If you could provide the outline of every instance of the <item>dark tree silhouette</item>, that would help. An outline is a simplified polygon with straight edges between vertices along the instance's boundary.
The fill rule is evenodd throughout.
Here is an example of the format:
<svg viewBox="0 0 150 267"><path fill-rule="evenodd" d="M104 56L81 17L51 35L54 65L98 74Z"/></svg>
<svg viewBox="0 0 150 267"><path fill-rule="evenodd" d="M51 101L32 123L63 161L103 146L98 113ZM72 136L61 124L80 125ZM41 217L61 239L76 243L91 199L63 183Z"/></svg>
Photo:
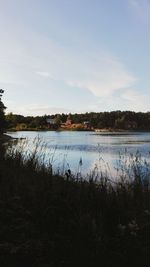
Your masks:
<svg viewBox="0 0 150 267"><path fill-rule="evenodd" d="M3 96L4 90L2 89L0 89L0 133L1 135L4 131L5 125L5 116L4 112L6 108L3 103L1 99L2 99L2 94Z"/></svg>
<svg viewBox="0 0 150 267"><path fill-rule="evenodd" d="M76 123L77 125L79 123L84 125L84 122L89 122L90 126L94 128L98 128L100 129L104 128L110 130L124 129L125 130L143 130L150 131L150 112L145 112L121 111L117 110L119 111L105 112L101 112L97 113L95 112L75 114L70 114L69 117L71 119L72 123ZM17 130L23 128L23 127L27 129L47 129L47 126L46 119L50 117L55 120L56 125L56 129L60 127L61 123L65 123L68 117L68 114L57 114L53 115L35 116L37 117L29 116L25 117L22 115L14 114L10 113L5 116L7 125L7 129L15 129Z"/></svg>

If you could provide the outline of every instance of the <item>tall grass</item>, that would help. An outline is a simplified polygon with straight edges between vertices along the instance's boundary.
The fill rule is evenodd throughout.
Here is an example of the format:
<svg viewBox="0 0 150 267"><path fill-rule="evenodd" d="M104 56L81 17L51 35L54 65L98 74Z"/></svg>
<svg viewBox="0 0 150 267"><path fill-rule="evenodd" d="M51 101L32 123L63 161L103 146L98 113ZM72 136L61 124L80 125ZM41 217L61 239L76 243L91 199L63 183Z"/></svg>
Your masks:
<svg viewBox="0 0 150 267"><path fill-rule="evenodd" d="M9 150L5 154L1 146L0 150L1 154L0 159L0 266L26 266L59 266L82 266L91 267L112 266L116 267L125 266L149 266L150 240L150 210L149 173L148 164L142 161L139 156L131 158L123 164L122 158L120 157L117 171L118 175L117 179L112 179L98 169L93 170L88 180L80 179L74 179L74 177L61 176L52 174L52 166L42 164L42 161L38 159L38 146L34 152L25 154L18 150L13 149ZM148 171L145 175L144 169Z"/></svg>

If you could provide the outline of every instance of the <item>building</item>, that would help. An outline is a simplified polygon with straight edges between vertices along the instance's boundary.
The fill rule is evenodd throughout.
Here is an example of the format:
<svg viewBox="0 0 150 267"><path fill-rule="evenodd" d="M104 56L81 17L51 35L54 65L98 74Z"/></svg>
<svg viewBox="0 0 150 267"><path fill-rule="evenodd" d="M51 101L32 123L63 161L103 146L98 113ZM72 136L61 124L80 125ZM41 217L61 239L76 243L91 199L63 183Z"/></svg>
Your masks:
<svg viewBox="0 0 150 267"><path fill-rule="evenodd" d="M55 119L49 118L46 119L46 120L48 127L49 128L53 128L55 125Z"/></svg>
<svg viewBox="0 0 150 267"><path fill-rule="evenodd" d="M72 125L72 121L70 117L70 114L67 118L66 122L65 123L66 126L71 126Z"/></svg>
<svg viewBox="0 0 150 267"><path fill-rule="evenodd" d="M83 122L84 128L84 129L88 129L89 131L91 128L91 126L89 121L85 121Z"/></svg>

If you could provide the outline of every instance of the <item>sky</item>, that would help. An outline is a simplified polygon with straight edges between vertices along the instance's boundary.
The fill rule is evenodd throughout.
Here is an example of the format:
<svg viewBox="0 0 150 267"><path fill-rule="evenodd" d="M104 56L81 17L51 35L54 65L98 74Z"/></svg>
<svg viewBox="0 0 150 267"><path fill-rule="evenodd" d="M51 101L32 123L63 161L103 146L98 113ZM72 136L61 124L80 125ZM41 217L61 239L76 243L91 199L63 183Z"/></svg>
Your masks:
<svg viewBox="0 0 150 267"><path fill-rule="evenodd" d="M6 113L11 112L16 114L29 115L39 115L61 113L76 113L96 111L96 112L117 110L150 111L149 105L150 93L150 0L0 0L0 87L5 90L3 101L7 107Z"/></svg>

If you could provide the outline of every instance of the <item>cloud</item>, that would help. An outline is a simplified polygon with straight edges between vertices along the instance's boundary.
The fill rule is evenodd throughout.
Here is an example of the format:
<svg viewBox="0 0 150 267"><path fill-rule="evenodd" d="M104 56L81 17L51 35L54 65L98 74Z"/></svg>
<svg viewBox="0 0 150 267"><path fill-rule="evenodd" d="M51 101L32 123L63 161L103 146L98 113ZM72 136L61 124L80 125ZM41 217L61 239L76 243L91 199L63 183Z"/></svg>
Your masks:
<svg viewBox="0 0 150 267"><path fill-rule="evenodd" d="M63 98L63 94L59 93L57 98L56 95L56 86L59 87L59 92L63 89L69 92L82 91L85 95L90 93L96 98L102 98L107 102L107 98L112 96L116 92L133 87L137 79L121 61L122 60L118 58L110 52L95 45L89 48L85 42L83 46L74 45L74 46L65 45L40 34L33 32L29 29L26 30L15 25L12 32L6 27L5 31L1 26L0 32L1 40L0 59L0 84L10 92L9 95L14 99L11 92L12 90L16 91L16 96L21 95L21 99L16 97L16 104L17 108L13 107L14 112L26 114L40 114L55 112L67 112L67 109L64 109L65 104L67 106L70 99ZM42 106L30 106L34 103L36 98L37 103L42 103ZM20 94L20 90L27 92L24 96ZM51 106L60 106L64 108L56 109ZM47 105L48 101L53 104L51 105ZM82 110L87 108L82 106ZM24 42L24 40L28 40L28 42ZM59 95L61 95L61 99L59 99ZM45 107L43 104L45 100ZM77 90L78 88L83 90Z"/></svg>
<svg viewBox="0 0 150 267"><path fill-rule="evenodd" d="M139 110L144 112L148 111L147 109L148 105L148 101L149 102L146 95L140 93L133 89L129 89L131 90L127 90L123 92L121 96L122 98L123 99L127 101L128 110L129 109L131 109L135 111L139 111Z"/></svg>
<svg viewBox="0 0 150 267"><path fill-rule="evenodd" d="M53 78L51 74L49 72L43 71L37 71L36 74L43 77L48 78Z"/></svg>
<svg viewBox="0 0 150 267"><path fill-rule="evenodd" d="M77 47L70 48L66 47L62 47L55 42L48 38L43 38L39 35L32 34L30 37L30 47L28 47L19 40L17 35L13 45L13 40L7 42L7 49L12 51L8 56L3 46L3 49L6 57L0 61L0 82L8 84L14 83L23 84L27 86L38 86L38 81L37 76L44 78L50 78L46 82L51 79L56 81L65 82L68 88L69 85L71 90L74 87L83 88L89 91L94 95L98 97L112 95L115 91L126 88L131 87L137 79L130 73L121 61L109 52L102 49L94 49L94 47L89 50L85 45L84 49ZM6 68L3 66L5 62ZM17 55L17 50L19 51Z"/></svg>
<svg viewBox="0 0 150 267"><path fill-rule="evenodd" d="M133 85L136 80L136 78L131 74L127 71L123 64L120 63L118 59L114 58L114 57L103 54L100 57L97 53L97 55L92 55L87 65L82 63L82 69L79 69L80 73L79 77L72 77L72 80L66 82L71 86L77 87L86 88L91 91L94 95L99 97L106 96L106 97L111 95L116 91L122 89L127 88ZM86 72L85 77L84 76L84 72L85 74ZM76 70L77 74L78 70ZM84 79L81 78L84 77Z"/></svg>
<svg viewBox="0 0 150 267"><path fill-rule="evenodd" d="M36 114L37 116L41 116L45 114L50 115L52 114L63 113L67 114L72 112L72 110L65 108L67 109L60 107L54 107L43 105L32 104L32 105L17 106L17 108L12 102L8 101L7 102L8 107L9 106L11 106L12 107L7 109L7 113L14 112L12 113L19 114L23 114L27 116L31 116ZM8 105L8 104L12 104L10 105Z"/></svg>

